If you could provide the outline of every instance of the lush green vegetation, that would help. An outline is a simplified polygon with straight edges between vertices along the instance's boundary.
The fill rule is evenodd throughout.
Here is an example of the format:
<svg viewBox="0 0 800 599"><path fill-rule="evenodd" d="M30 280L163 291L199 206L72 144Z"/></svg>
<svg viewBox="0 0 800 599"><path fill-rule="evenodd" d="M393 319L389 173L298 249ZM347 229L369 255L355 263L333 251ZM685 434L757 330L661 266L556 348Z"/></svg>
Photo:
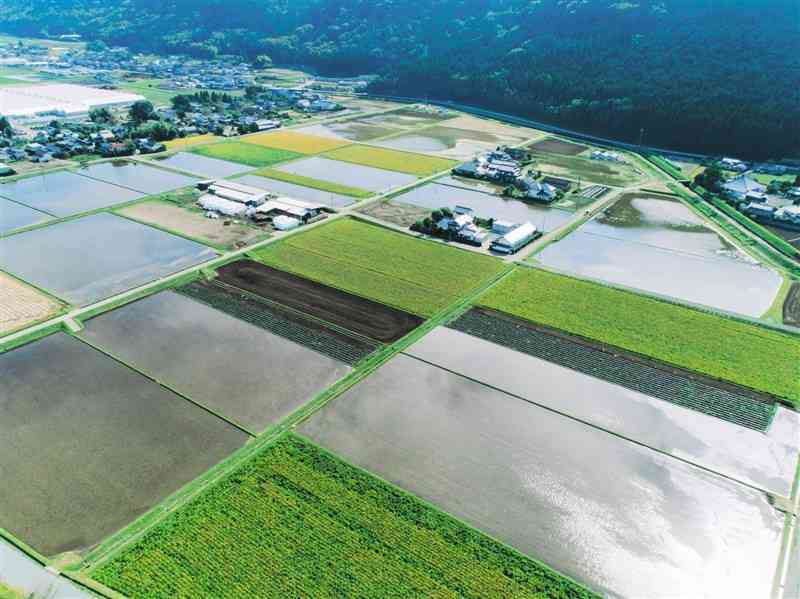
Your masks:
<svg viewBox="0 0 800 599"><path fill-rule="evenodd" d="M446 246L439 243L421 240L374 225L348 218L344 218L268 246L254 253L257 258L267 264L423 316L429 316L444 308L504 269L503 263L497 259Z"/></svg>
<svg viewBox="0 0 800 599"><path fill-rule="evenodd" d="M800 403L800 337L766 329L762 327L680 306L632 293L535 269L523 268L513 273L480 299L482 305L581 336L619 347L714 377L730 381Z"/></svg>
<svg viewBox="0 0 800 599"><path fill-rule="evenodd" d="M550 599L591 598L593 594L545 566L527 558L294 435L287 435L227 478L172 515L92 574L93 578L118 591L136 598L259 597L546 597Z"/></svg>
<svg viewBox="0 0 800 599"><path fill-rule="evenodd" d="M374 195L372 192L354 187L344 185L295 174L289 173L274 169L264 168L252 173L269 178L317 189L329 192L363 199Z"/></svg>
<svg viewBox="0 0 800 599"><path fill-rule="evenodd" d="M23 595L17 592L0 582L0 599L23 599L24 597Z"/></svg>
<svg viewBox="0 0 800 599"><path fill-rule="evenodd" d="M140 51L182 53L205 58L231 53L253 59L266 54L277 64L304 65L334 76L372 72L381 75L372 88L379 92L447 99L544 120L561 125L638 143L643 128L648 145L750 157L797 156L800 149L800 126L795 79L788 74L800 72L800 55L797 51L797 0L718 2L690 0L639 0L635 2L540 0L480 0L468 3L458 0L418 3L365 0L266 2L259 0L229 0L222 11L217 0L129 0L122 5L96 0L6 0L0 4L0 28L24 36L75 32Z"/></svg>
<svg viewBox="0 0 800 599"><path fill-rule="evenodd" d="M264 167L301 157L303 155L294 152L238 142L222 142L203 146L193 147L189 151L203 156L225 160L256 167Z"/></svg>
<svg viewBox="0 0 800 599"><path fill-rule="evenodd" d="M327 157L342 161L378 168L411 174L422 177L427 176L450 169L458 164L456 161L413 153L364 145L354 144L326 153Z"/></svg>

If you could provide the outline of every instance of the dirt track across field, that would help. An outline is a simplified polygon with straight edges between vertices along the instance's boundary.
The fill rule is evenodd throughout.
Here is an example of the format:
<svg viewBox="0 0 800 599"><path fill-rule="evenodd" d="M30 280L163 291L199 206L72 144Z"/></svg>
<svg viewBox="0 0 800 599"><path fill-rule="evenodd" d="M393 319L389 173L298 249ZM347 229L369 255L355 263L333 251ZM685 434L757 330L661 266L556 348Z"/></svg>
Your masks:
<svg viewBox="0 0 800 599"><path fill-rule="evenodd" d="M792 326L800 326L800 282L796 282L792 284L783 306L783 319L785 324Z"/></svg>
<svg viewBox="0 0 800 599"><path fill-rule="evenodd" d="M311 315L330 323L378 341L387 343L394 342L421 324L424 320L413 315L355 295L249 260L243 260L226 265L218 270L219 281L249 291L276 302Z"/></svg>

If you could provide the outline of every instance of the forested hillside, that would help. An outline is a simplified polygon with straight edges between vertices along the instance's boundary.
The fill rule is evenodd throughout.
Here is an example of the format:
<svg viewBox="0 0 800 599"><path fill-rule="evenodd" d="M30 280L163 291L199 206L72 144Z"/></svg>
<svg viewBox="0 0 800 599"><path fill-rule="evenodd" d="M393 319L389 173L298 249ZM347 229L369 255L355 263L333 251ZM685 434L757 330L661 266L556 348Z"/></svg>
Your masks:
<svg viewBox="0 0 800 599"><path fill-rule="evenodd" d="M8 32L30 35L71 32L144 51L168 51L208 57L217 54L270 55L277 64L301 65L328 74L380 73L374 88L381 92L450 99L529 116L577 129L637 142L644 127L646 143L709 153L727 153L754 158L800 156L800 2L791 0L506 0L124 0L4 0L0 4L0 27Z"/></svg>

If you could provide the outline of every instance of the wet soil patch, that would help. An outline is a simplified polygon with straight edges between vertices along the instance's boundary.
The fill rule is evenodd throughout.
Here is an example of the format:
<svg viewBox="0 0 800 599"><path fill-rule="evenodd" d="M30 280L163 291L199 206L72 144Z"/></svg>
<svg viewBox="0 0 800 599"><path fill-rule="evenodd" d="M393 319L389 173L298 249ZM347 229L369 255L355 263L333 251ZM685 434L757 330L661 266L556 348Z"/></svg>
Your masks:
<svg viewBox="0 0 800 599"><path fill-rule="evenodd" d="M390 343L396 341L421 324L423 319L409 313L276 269L251 260L244 260L229 264L219 269L218 273L220 282L251 292L288 307L311 315L324 321L380 342Z"/></svg>
<svg viewBox="0 0 800 599"><path fill-rule="evenodd" d="M783 317L784 323L793 326L800 326L800 282L794 282L791 287L783 306Z"/></svg>
<svg viewBox="0 0 800 599"><path fill-rule="evenodd" d="M761 431L768 429L775 411L775 400L768 395L672 366L650 358L534 323L529 322L484 308L474 308L448 325L452 328L629 389L750 428Z"/></svg>
<svg viewBox="0 0 800 599"><path fill-rule="evenodd" d="M530 147L530 148L540 152L560 154L570 156L575 156L585 151L589 148L586 146L551 138L534 143Z"/></svg>

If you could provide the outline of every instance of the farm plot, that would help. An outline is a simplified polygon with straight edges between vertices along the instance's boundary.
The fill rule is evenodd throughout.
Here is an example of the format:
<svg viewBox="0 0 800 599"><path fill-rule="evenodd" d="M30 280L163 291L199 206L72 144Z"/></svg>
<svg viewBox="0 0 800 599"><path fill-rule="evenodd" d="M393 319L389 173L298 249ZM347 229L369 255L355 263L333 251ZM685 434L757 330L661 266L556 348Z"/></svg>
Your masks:
<svg viewBox="0 0 800 599"><path fill-rule="evenodd" d="M348 372L347 366L269 332L182 295L171 292L163 292L89 320L80 336L199 403L255 434L283 418Z"/></svg>
<svg viewBox="0 0 800 599"><path fill-rule="evenodd" d="M202 212L190 210L172 203L158 200L150 200L120 209L116 213L134 220L166 229L192 239L197 239L209 245L226 248L243 247L265 238L269 235L263 231L244 224L231 223L226 225L224 220L206 218Z"/></svg>
<svg viewBox="0 0 800 599"><path fill-rule="evenodd" d="M116 531L244 444L247 435L76 339L60 333L0 355L0 469L4 487L0 499L0 523L13 534L47 556L86 549Z"/></svg>
<svg viewBox="0 0 800 599"><path fill-rule="evenodd" d="M575 217L573 212L547 206L525 202L479 191L435 183L430 183L393 197L394 201L426 208L430 211L445 207L454 208L459 205L473 209L476 216L487 219L491 218L518 223L531 222L541 231L551 231L561 226Z"/></svg>
<svg viewBox="0 0 800 599"><path fill-rule="evenodd" d="M402 109L375 115L358 118L358 122L370 123L380 125L404 128L414 128L429 125L434 125L441 122L455 117L455 113L444 113L440 111L431 111L417 110L413 108L400 108Z"/></svg>
<svg viewBox="0 0 800 599"><path fill-rule="evenodd" d="M394 134L401 133L402 129L377 125L353 120L354 121L344 121L329 123L323 123L312 125L298 129L300 133L337 139L342 140L355 141L359 142L366 141Z"/></svg>
<svg viewBox="0 0 800 599"><path fill-rule="evenodd" d="M144 164L125 161L112 161L88 166L77 171L78 174L137 191L150 195L163 193L195 184L198 179Z"/></svg>
<svg viewBox="0 0 800 599"><path fill-rule="evenodd" d="M578 144L569 142L555 138L547 138L529 146L530 150L546 153L550 153L571 156L575 156L584 152L588 149L588 146Z"/></svg>
<svg viewBox="0 0 800 599"><path fill-rule="evenodd" d="M783 317L784 323L793 326L800 326L800 282L794 282L791 286L788 294L783 306Z"/></svg>
<svg viewBox="0 0 800 599"><path fill-rule="evenodd" d="M241 183L293 198L339 208L353 204L358 198L372 196L371 192L290 174L271 169L263 169L252 175L246 175L236 180Z"/></svg>
<svg viewBox="0 0 800 599"><path fill-rule="evenodd" d="M294 131L277 131L253 135L242 138L243 142L305 155L326 152L348 145L350 142Z"/></svg>
<svg viewBox="0 0 800 599"><path fill-rule="evenodd" d="M497 135L504 135L526 139L544 136L543 132L530 128L506 124L485 118L480 118L469 115L461 115L456 118L450 120L446 123L448 127L490 133Z"/></svg>
<svg viewBox="0 0 800 599"><path fill-rule="evenodd" d="M296 596L335 597L431 596L588 598L594 595L544 566L526 558L314 446L296 435L288 435L129 547L91 573L93 578L127 595L162 597L273 597Z"/></svg>
<svg viewBox="0 0 800 599"><path fill-rule="evenodd" d="M789 497L797 465L798 440L800 433L800 416L794 411L759 402L747 396L724 392L722 388L669 371L645 366L554 335L545 335L520 320L472 310L447 327L437 328L405 351L409 355L538 405L567 415L711 470L783 497ZM731 408L717 418L684 408L681 403L662 400L664 392L675 389L690 394L696 403L718 400L720 409ZM748 426L753 421L742 418L744 427L731 415L759 417L764 411L766 407L766 427L754 430Z"/></svg>
<svg viewBox="0 0 800 599"><path fill-rule="evenodd" d="M259 260L271 266L422 316L430 316L498 274L504 269L503 263L496 259L431 242L424 241L350 218L337 220L259 250L255 254Z"/></svg>
<svg viewBox="0 0 800 599"><path fill-rule="evenodd" d="M375 142L377 146L412 152L420 152L436 154L440 156L460 160L472 159L476 153L493 150L499 145L519 145L525 138L479 131L460 129L444 126L436 126L416 131L412 131Z"/></svg>
<svg viewBox="0 0 800 599"><path fill-rule="evenodd" d="M168 150L175 150L185 148L190 146L202 144L214 141L218 139L218 137L211 133L207 133L208 134L193 135L182 138L178 138L164 142L165 145Z"/></svg>
<svg viewBox="0 0 800 599"><path fill-rule="evenodd" d="M34 289L20 282L4 273L0 272L0 334L7 333L25 326L45 319L55 314L61 307L56 301L40 293Z"/></svg>
<svg viewBox="0 0 800 599"><path fill-rule="evenodd" d="M558 270L583 276L733 313L759 318L769 310L780 290L783 280L779 273L767 267L751 263L732 246L712 232L701 234L687 234L688 240L694 243L694 251L717 244L723 249L718 256L705 256L592 234L579 229L535 255L531 260ZM672 233L673 238L682 237Z"/></svg>
<svg viewBox="0 0 800 599"><path fill-rule="evenodd" d="M244 321L332 358L350 365L356 365L379 348L380 344L329 326L314 318L235 287L227 285L217 280L209 281L198 280L176 289L177 292Z"/></svg>
<svg viewBox="0 0 800 599"><path fill-rule="evenodd" d="M214 159L219 159L255 167L264 167L298 158L304 155L302 154L282 149L277 149L251 143L231 142L224 142L201 146L193 147L189 151L195 154Z"/></svg>
<svg viewBox="0 0 800 599"><path fill-rule="evenodd" d="M403 173L334 160L319 156L315 156L276 166L274 170L292 175L298 175L305 178L320 180L339 185L377 192L385 191L391 188L407 185L417 180L415 176Z"/></svg>
<svg viewBox="0 0 800 599"><path fill-rule="evenodd" d="M780 550L784 515L771 506L765 494L540 407L402 354L304 422L297 431L329 450L428 501L481 530L594 589L612 596L641 597L683 596L738 597L769 596Z"/></svg>
<svg viewBox="0 0 800 599"><path fill-rule="evenodd" d="M219 178L223 178L254 170L254 167L227 160L222 160L188 152L180 152L166 157L157 157L153 159L159 165L184 171L206 177Z"/></svg>
<svg viewBox="0 0 800 599"><path fill-rule="evenodd" d="M109 207L141 198L144 194L132 190L84 177L69 171L59 171L30 177L0 185L0 196L14 201L53 216L64 217Z"/></svg>
<svg viewBox="0 0 800 599"><path fill-rule="evenodd" d="M410 174L421 177L429 176L438 172L444 171L456 166L457 162L441 158L437 158L424 155L357 144L353 144L327 153L326 157L340 161L381 169Z"/></svg>
<svg viewBox="0 0 800 599"><path fill-rule="evenodd" d="M0 538L0 599L31 599L42 597L49 599L93 599L90 595L69 582L63 577L59 576L12 545Z"/></svg>
<svg viewBox="0 0 800 599"><path fill-rule="evenodd" d="M403 227L409 227L416 222L430 216L430 210L401 202L395 202L391 200L382 200L377 202L372 202L365 206L357 209L356 212L372 217L385 222Z"/></svg>
<svg viewBox="0 0 800 599"><path fill-rule="evenodd" d="M657 359L679 367L695 371L796 402L800 401L800 337L620 290L535 269L520 269L508 276L479 300L482 305L541 324Z"/></svg>
<svg viewBox="0 0 800 599"><path fill-rule="evenodd" d="M43 223L52 220L52 216L16 202L0 198L0 235L6 234L18 229L27 227Z"/></svg>
<svg viewBox="0 0 800 599"><path fill-rule="evenodd" d="M73 304L83 305L91 303L214 258L216 254L208 247L105 212L0 239L0 268ZM103 251L86 252L87 243Z"/></svg>
<svg viewBox="0 0 800 599"><path fill-rule="evenodd" d="M226 265L218 270L218 279L225 283L261 296L377 341L388 343L396 341L421 324L423 320L416 316L308 279L249 260L243 260Z"/></svg>
<svg viewBox="0 0 800 599"><path fill-rule="evenodd" d="M554 175L576 180L580 179L582 184L589 182L614 187L628 187L642 182L646 178L631 165L626 163L614 163L594 160L578 156L567 156L558 154L534 152L535 169Z"/></svg>

